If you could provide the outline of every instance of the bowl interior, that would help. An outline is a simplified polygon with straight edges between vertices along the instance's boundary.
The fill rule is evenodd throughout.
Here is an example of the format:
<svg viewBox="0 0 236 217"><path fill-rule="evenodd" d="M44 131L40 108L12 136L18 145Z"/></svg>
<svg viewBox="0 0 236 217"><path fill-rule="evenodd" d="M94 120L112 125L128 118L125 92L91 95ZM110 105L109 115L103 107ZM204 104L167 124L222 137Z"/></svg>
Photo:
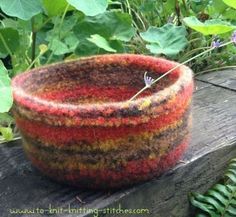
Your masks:
<svg viewBox="0 0 236 217"><path fill-rule="evenodd" d="M144 73L147 72L147 75L155 79L167 70L163 70L163 67L158 70L150 64L146 64L143 61L142 64L130 61L125 61L121 58L115 58L113 61L109 60L98 61L99 58L90 58L78 61L61 64L58 64L46 67L39 70L34 70L28 73L27 78L25 78L20 87L25 91L27 95L38 97L42 99L62 103L79 104L111 102L118 102L130 99L139 90L144 87ZM148 96L173 84L178 78L178 76L166 76L157 83L154 87L147 90L138 97ZM166 60L160 60L164 62L157 62L161 65L164 64ZM156 59L153 64L158 60Z"/></svg>

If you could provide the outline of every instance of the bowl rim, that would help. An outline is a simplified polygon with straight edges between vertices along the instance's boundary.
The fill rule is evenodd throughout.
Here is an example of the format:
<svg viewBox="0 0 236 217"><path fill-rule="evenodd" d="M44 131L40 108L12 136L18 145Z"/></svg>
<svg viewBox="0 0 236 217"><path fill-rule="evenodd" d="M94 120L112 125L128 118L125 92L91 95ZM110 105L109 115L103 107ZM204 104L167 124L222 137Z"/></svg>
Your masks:
<svg viewBox="0 0 236 217"><path fill-rule="evenodd" d="M183 84L191 82L193 76L192 70L188 67L184 65L178 67L179 75L175 82L172 84L159 91L147 96L137 98L131 101L127 100L111 102L97 103L85 103L76 105L68 103L55 102L35 96L28 94L21 86L18 82L21 78L38 71L50 68L57 67L61 65L71 64L82 61L91 60L96 60L102 58L112 58L117 59L129 57L130 58L138 58L136 57L145 58L150 58L154 61L160 61L173 64L175 66L180 63L162 58L139 54L104 54L102 55L95 55L87 57L83 57L78 59L61 62L46 65L29 70L15 76L12 80L11 87L12 85L13 95L14 101L19 102L19 104L31 109L34 110L33 104L38 104L47 111L55 109L58 110L63 110L62 114L65 114L65 111L74 111L95 109L98 110L103 110L109 107L110 108L112 107L114 110L119 109L125 109L131 106L137 106L148 100L151 102L155 101L156 102L164 100L170 95L174 92L178 92Z"/></svg>

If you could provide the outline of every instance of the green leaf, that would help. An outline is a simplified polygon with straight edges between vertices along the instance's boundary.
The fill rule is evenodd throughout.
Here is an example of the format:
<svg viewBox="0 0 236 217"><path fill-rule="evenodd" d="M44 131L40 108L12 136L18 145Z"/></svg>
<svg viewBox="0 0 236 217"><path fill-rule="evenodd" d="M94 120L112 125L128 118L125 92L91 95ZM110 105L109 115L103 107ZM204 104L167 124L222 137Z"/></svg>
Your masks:
<svg viewBox="0 0 236 217"><path fill-rule="evenodd" d="M107 53L107 51L103 49L101 49L93 43L87 40L84 40L79 42L79 46L76 48L75 53L79 56L85 56L99 54L103 54ZM116 40L114 40L109 42L110 46L116 50L117 52L122 53L124 52L124 48L121 42Z"/></svg>
<svg viewBox="0 0 236 217"><path fill-rule="evenodd" d="M28 20L32 18L34 15L39 14L42 10L41 0L1 0L0 2L0 6L3 12L10 16L17 17L24 20Z"/></svg>
<svg viewBox="0 0 236 217"><path fill-rule="evenodd" d="M12 116L11 116L7 113L0 113L0 125L5 126L10 126L11 124L14 120Z"/></svg>
<svg viewBox="0 0 236 217"><path fill-rule="evenodd" d="M215 189L211 189L209 190L208 190L206 198L209 196L211 196L215 199L219 201L224 205L228 204L227 203L227 199L223 196L225 195L223 195L217 191L213 190ZM218 208L216 207L220 212L221 210L222 212L223 208L222 206L222 210L221 209L219 206Z"/></svg>
<svg viewBox="0 0 236 217"><path fill-rule="evenodd" d="M236 162L232 162L234 163L230 163L229 168L234 169L236 169Z"/></svg>
<svg viewBox="0 0 236 217"><path fill-rule="evenodd" d="M79 56L87 56L97 54L99 53L99 48L93 43L87 40L81 40L80 42L79 40L79 45L77 47L75 51L75 54Z"/></svg>
<svg viewBox="0 0 236 217"><path fill-rule="evenodd" d="M200 209L208 213L212 217L218 217L218 215L214 213L214 207L211 205L202 201L201 200L203 196L203 195L196 193L191 193L190 200L191 204Z"/></svg>
<svg viewBox="0 0 236 217"><path fill-rule="evenodd" d="M106 12L102 14L92 17L86 17L82 20L74 27L74 31L79 40L79 44L76 50L76 55L90 55L98 53L99 47L92 43L86 39L92 37L90 36L96 34L102 37L109 43L110 47L120 52L122 49L120 43L122 41L128 42L132 38L135 33L134 29L132 26L132 20L129 14L113 11L111 12Z"/></svg>
<svg viewBox="0 0 236 217"><path fill-rule="evenodd" d="M49 44L50 49L52 50L54 55L62 55L67 53L70 52L70 51L66 44L61 41L57 39L53 39L51 43L51 47Z"/></svg>
<svg viewBox="0 0 236 217"><path fill-rule="evenodd" d="M62 14L67 6L67 4L68 4L66 0L57 0L55 5L52 2L52 0L43 0L43 5L48 16L53 17L51 16L56 16Z"/></svg>
<svg viewBox="0 0 236 217"><path fill-rule="evenodd" d="M17 74L24 71L28 68L29 64L29 61L31 53L30 51L32 48L31 49L32 41L31 31L32 30L28 29L28 23L30 23L30 21L17 20L17 30L19 34L19 41L18 43L18 39L14 39L10 45L14 45L16 49L12 50L13 55L11 58L11 62L13 67L12 72L9 72L10 77L12 77ZM17 47L13 44L16 43L17 45Z"/></svg>
<svg viewBox="0 0 236 217"><path fill-rule="evenodd" d="M126 52L126 51L124 47L122 42L117 40L113 40L109 41L110 46L114 49L117 51L115 52L121 53Z"/></svg>
<svg viewBox="0 0 236 217"><path fill-rule="evenodd" d="M74 15L73 16L69 16L65 18L63 23L60 26L57 19L53 19L53 22L56 27L54 29L47 31L46 36L46 41L51 42L53 39L58 38L56 39L61 40L74 33L71 31L76 24L77 24L78 16ZM60 36L59 38L59 34L60 32Z"/></svg>
<svg viewBox="0 0 236 217"><path fill-rule="evenodd" d="M230 198L231 194L230 190L229 192L227 188L227 187L221 184L216 184L213 189L217 191L223 195L227 198Z"/></svg>
<svg viewBox="0 0 236 217"><path fill-rule="evenodd" d="M108 1L106 0L67 0L68 3L73 6L80 11L82 11L85 15L90 16L94 16L105 12L108 5Z"/></svg>
<svg viewBox="0 0 236 217"><path fill-rule="evenodd" d="M236 9L236 1L234 0L223 0L224 3L233 8Z"/></svg>
<svg viewBox="0 0 236 217"><path fill-rule="evenodd" d="M233 30L236 29L236 26L234 26L227 22L223 21L219 19L214 19L205 21L204 23L200 21L195 17L187 17L183 19L184 23L191 28L205 35L209 35L222 34Z"/></svg>
<svg viewBox="0 0 236 217"><path fill-rule="evenodd" d="M210 1L210 2L207 8L207 12L211 18L217 18L224 16L224 17L226 16L228 17L230 12L229 10L230 8L221 0L213 0L215 1ZM235 13L234 11L233 15ZM233 10L232 8L231 10Z"/></svg>
<svg viewBox="0 0 236 217"><path fill-rule="evenodd" d="M203 195L205 196L202 196L202 198L197 198L203 202L208 203L206 204L211 204L214 208L216 210L220 213L224 212L224 206L216 199L218 198L214 198L207 195Z"/></svg>
<svg viewBox="0 0 236 217"><path fill-rule="evenodd" d="M231 185L226 185L227 191L230 193L228 194L232 193L231 194L235 192L236 192L236 186L229 184ZM231 196L231 195L230 194L230 196ZM236 198L235 197L235 199L236 199Z"/></svg>
<svg viewBox="0 0 236 217"><path fill-rule="evenodd" d="M223 184L216 184L203 195L198 193L192 193L190 197L191 204L203 211L207 213L212 217L231 217L236 216L236 187L235 183L236 175L236 168L235 166L236 162L236 158L232 160L231 160L227 170L225 174L224 175L225 179ZM205 216L200 214L195 217L200 216ZM227 184L230 182L232 184Z"/></svg>
<svg viewBox="0 0 236 217"><path fill-rule="evenodd" d="M18 49L19 45L19 35L18 31L12 28L3 28L5 29L0 29L0 52L4 54L9 54L14 52Z"/></svg>
<svg viewBox="0 0 236 217"><path fill-rule="evenodd" d="M73 32L69 32L71 33L64 39L65 43L68 47L71 53L72 52L76 49L76 48L79 43L78 39Z"/></svg>
<svg viewBox="0 0 236 217"><path fill-rule="evenodd" d="M64 12L68 4L69 3L65 0L57 0L56 3L57 4L52 4L52 0L43 0L43 4L46 14L51 17L55 16L60 15ZM74 10L74 9L71 5L67 10L67 11Z"/></svg>
<svg viewBox="0 0 236 217"><path fill-rule="evenodd" d="M228 169L226 173L225 172L225 177L226 177L234 183L236 183L236 170L232 169Z"/></svg>
<svg viewBox="0 0 236 217"><path fill-rule="evenodd" d="M191 0L190 3L191 8L195 13L204 12L204 11L208 5L209 4L209 0Z"/></svg>
<svg viewBox="0 0 236 217"><path fill-rule="evenodd" d="M169 14L173 13L174 9L175 11L176 4L176 0L165 0L167 1L163 1L163 9L162 14Z"/></svg>
<svg viewBox="0 0 236 217"><path fill-rule="evenodd" d="M11 88L11 81L8 75L8 73L3 63L0 60L0 113L8 112L12 105L13 101L12 93Z"/></svg>
<svg viewBox="0 0 236 217"><path fill-rule="evenodd" d="M148 0L150 1L146 1L141 4L138 9L142 12L147 13L151 11L151 9L152 11L154 7L155 9L156 0Z"/></svg>
<svg viewBox="0 0 236 217"><path fill-rule="evenodd" d="M202 214L197 214L196 217L209 217L209 215L201 213Z"/></svg>
<svg viewBox="0 0 236 217"><path fill-rule="evenodd" d="M9 141L13 139L13 133L11 128L9 127L0 127L0 132L2 136L5 140Z"/></svg>
<svg viewBox="0 0 236 217"><path fill-rule="evenodd" d="M76 36L73 31L71 31L77 22L78 18L79 20L78 16L72 15L74 16L69 16L65 18L63 24L59 27L61 28L54 28L54 29L47 32L45 40L49 42L50 44L49 49L53 51L55 55L61 55L72 52L75 50L79 42L78 38ZM56 25L57 27L56 19L54 19L54 25Z"/></svg>
<svg viewBox="0 0 236 217"><path fill-rule="evenodd" d="M236 216L236 208L230 205L228 208L227 212L231 215L229 216ZM235 204L234 205L235 207Z"/></svg>
<svg viewBox="0 0 236 217"><path fill-rule="evenodd" d="M93 34L95 35L91 35L91 37L86 40L88 40L98 46L98 47L103 49L109 52L116 52L116 50L112 48L107 40L103 37L97 34Z"/></svg>
<svg viewBox="0 0 236 217"><path fill-rule="evenodd" d="M129 14L128 14L115 11L111 12L106 12L102 14L92 17L86 17L75 26L74 30L79 39L84 39L88 37L93 34L98 34L103 37L110 40L119 40L127 42L133 37L135 32L133 27L132 26L132 20Z"/></svg>
<svg viewBox="0 0 236 217"><path fill-rule="evenodd" d="M17 20L13 20L12 18L6 18L1 20L2 26L4 26L4 28L9 27L15 29L19 28L18 27L18 24Z"/></svg>
<svg viewBox="0 0 236 217"><path fill-rule="evenodd" d="M184 49L188 42L186 38L187 33L184 27L180 26L176 26L172 24L167 24L162 27L159 28L155 27L150 27L147 31L140 34L142 38L146 41L151 43L147 45L147 48L152 52L150 53L159 54L164 54L167 56L172 56L177 54Z"/></svg>
<svg viewBox="0 0 236 217"><path fill-rule="evenodd" d="M236 163L236 158L230 160L230 166L232 163Z"/></svg>

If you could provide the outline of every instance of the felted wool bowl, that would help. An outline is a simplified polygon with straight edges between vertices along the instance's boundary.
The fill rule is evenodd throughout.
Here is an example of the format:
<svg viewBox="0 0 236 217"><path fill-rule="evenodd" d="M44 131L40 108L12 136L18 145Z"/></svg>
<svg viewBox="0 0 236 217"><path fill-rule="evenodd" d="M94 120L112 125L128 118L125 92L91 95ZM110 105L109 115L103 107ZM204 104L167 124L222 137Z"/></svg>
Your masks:
<svg viewBox="0 0 236 217"><path fill-rule="evenodd" d="M178 64L178 63L159 58L140 55L118 54L116 55L105 55L89 57L74 61L50 65L42 68L38 68L19 75L14 78L12 83L14 99L13 113L18 127L22 135L24 150L34 166L48 176L58 181L81 187L92 188L117 188L127 186L147 180L159 175L175 165L185 151L189 141L191 112L190 111L193 88L192 72L188 67L182 66L172 72L143 93L133 101L128 100L144 86L143 76L146 71L150 77L156 78Z"/></svg>

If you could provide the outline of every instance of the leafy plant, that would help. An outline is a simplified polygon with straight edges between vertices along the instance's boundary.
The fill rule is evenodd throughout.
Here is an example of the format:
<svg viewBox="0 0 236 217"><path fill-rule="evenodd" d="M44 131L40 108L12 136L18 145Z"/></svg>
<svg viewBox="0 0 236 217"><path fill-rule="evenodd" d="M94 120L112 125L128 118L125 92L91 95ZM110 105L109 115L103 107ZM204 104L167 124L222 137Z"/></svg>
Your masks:
<svg viewBox="0 0 236 217"><path fill-rule="evenodd" d="M12 138L12 127L14 127L14 121L9 122L10 110L13 102L10 85L11 79L15 75L31 68L54 62L93 54L121 52L126 52L126 43L130 41L135 33L130 14L126 13L121 10L112 10L106 11L108 4L108 0L82 0L78 1L70 0L58 0L56 4L48 0L37 0L33 1L23 0L15 0L11 1L1 0L0 5L1 10L0 17L0 57L2 60L0 63L0 113L1 117L0 124L0 136L8 140Z"/></svg>
<svg viewBox="0 0 236 217"><path fill-rule="evenodd" d="M144 80L145 86L140 90L132 97L131 96L130 101L134 99L144 91L147 89L152 87L152 85L153 85L161 79L166 76L172 72L176 69L185 64L203 55L212 51L217 48L221 48L231 44L236 45L236 31L234 31L229 41L228 41L224 43L220 42L220 40L219 39L212 42L211 46L209 48L202 52L181 63L178 64L164 73L162 75L155 79L152 78L147 76L147 72L145 72L144 76Z"/></svg>
<svg viewBox="0 0 236 217"><path fill-rule="evenodd" d="M57 0L56 4L52 4L52 1L50 0L43 0L43 4L45 11L46 14L50 17L51 17L63 14L64 11L68 4L66 0ZM75 10L73 9L75 8L71 7L66 10L70 11L68 10Z"/></svg>
<svg viewBox="0 0 236 217"><path fill-rule="evenodd" d="M66 1L77 9L81 11L85 14L89 16L94 16L101 13L105 12L108 5L108 4L107 0L79 0L81 1L75 0L68 0Z"/></svg>
<svg viewBox="0 0 236 217"><path fill-rule="evenodd" d="M5 140L9 141L13 139L12 124L14 121L12 117L7 113L0 113L0 132L2 136L0 136L0 141L4 141Z"/></svg>
<svg viewBox="0 0 236 217"><path fill-rule="evenodd" d="M183 19L184 23L191 28L205 35L212 35L221 34L232 31L232 30L236 29L236 26L233 25L227 22L223 21L219 19L213 19L205 21L204 23L200 21L195 17L187 17Z"/></svg>
<svg viewBox="0 0 236 217"><path fill-rule="evenodd" d="M188 42L187 37L186 39L187 32L184 26L176 26L172 24L167 24L160 28L154 27L150 27L147 31L140 34L142 38L146 41L151 43L145 46L150 50L151 53L156 54L164 54L169 57L173 56L177 54L185 48Z"/></svg>
<svg viewBox="0 0 236 217"><path fill-rule="evenodd" d="M7 27L7 28L0 29L0 45L1 55L4 56L8 55L13 55L14 52L18 49L19 45L19 35L18 31L12 28Z"/></svg>
<svg viewBox="0 0 236 217"><path fill-rule="evenodd" d="M87 38L87 40L93 43L98 47L105 50L105 51L112 52L117 52L116 50L112 48L108 41L103 37L97 34L94 34L93 36L92 34L90 38Z"/></svg>
<svg viewBox="0 0 236 217"><path fill-rule="evenodd" d="M0 63L0 94L1 98L0 109L0 113L4 113L9 111L11 107L13 102L11 89L10 85L11 81L8 75L8 72L4 66L1 60Z"/></svg>
<svg viewBox="0 0 236 217"><path fill-rule="evenodd" d="M236 2L233 0L223 0L223 2L231 7L235 8L236 10Z"/></svg>
<svg viewBox="0 0 236 217"><path fill-rule="evenodd" d="M231 160L231 161L225 174L222 182L215 185L204 194L194 193L193 192L190 196L190 200L193 206L194 206L201 210L201 212L195 216L198 217L231 217L236 216L236 163L236 159Z"/></svg>
<svg viewBox="0 0 236 217"><path fill-rule="evenodd" d="M101 53L108 52L124 52L125 48L122 42L129 42L134 35L135 31L132 25L132 21L130 15L128 14L117 11L110 11L99 15L91 17L86 17L80 21L78 23L74 28L74 32L77 37L79 41L79 45L77 47L75 51L76 54L81 56ZM83 31L80 30L83 29Z"/></svg>
<svg viewBox="0 0 236 217"><path fill-rule="evenodd" d="M10 16L17 17L23 20L28 20L34 16L35 15L39 14L42 10L42 6L40 0L29 1L27 0L10 0L12 1L5 0L1 0L0 6L3 12Z"/></svg>

